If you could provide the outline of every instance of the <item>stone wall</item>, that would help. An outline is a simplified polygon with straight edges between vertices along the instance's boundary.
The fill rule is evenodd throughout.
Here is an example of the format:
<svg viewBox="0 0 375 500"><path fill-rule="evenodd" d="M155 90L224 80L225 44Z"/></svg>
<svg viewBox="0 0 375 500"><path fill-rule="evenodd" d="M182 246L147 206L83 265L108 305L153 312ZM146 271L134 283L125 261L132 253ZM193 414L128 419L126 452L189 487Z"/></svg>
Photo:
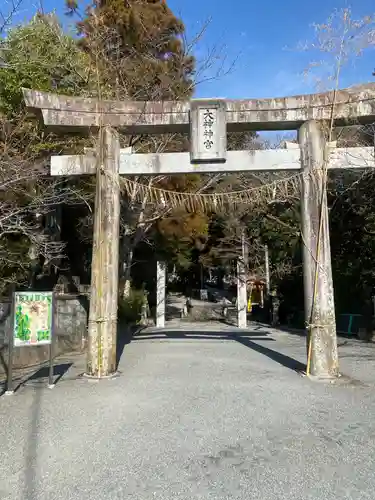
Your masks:
<svg viewBox="0 0 375 500"><path fill-rule="evenodd" d="M87 327L88 309L89 303L87 295L77 294L62 294L57 296L55 334L54 355L58 355L63 353L84 350L87 342ZM18 347L14 349L14 368L25 368L39 365L49 359L49 346L38 346L34 347ZM6 372L8 363L8 334L10 322L10 304L9 300L4 300L0 302L0 374Z"/></svg>

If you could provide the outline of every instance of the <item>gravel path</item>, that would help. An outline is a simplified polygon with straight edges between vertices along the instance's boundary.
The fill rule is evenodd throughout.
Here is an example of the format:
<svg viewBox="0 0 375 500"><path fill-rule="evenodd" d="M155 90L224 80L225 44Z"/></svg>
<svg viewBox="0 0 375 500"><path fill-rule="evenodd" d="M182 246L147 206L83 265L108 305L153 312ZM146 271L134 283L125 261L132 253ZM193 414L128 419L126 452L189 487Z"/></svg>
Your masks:
<svg viewBox="0 0 375 500"><path fill-rule="evenodd" d="M97 383L76 377L84 370L84 359L78 358L52 391L36 383L23 386L13 397L0 397L0 416L2 427L0 438L0 499L5 500L38 500L193 499L322 500L373 499L375 486L375 347L352 341L340 341L341 368L346 376L336 386L313 382L297 373L304 359L304 338L257 326L239 334L220 324L172 327L162 335L149 329L124 348L120 364L121 377Z"/></svg>

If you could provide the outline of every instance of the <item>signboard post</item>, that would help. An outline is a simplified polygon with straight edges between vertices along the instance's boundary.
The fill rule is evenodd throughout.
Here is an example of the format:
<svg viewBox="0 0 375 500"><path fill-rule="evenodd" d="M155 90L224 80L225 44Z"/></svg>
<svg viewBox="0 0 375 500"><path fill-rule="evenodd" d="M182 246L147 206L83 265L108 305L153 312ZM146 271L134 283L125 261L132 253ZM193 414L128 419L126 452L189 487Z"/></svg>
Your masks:
<svg viewBox="0 0 375 500"><path fill-rule="evenodd" d="M7 389L4 395L11 395L14 393L13 386L13 352L14 348L13 335L13 330L14 308L14 300L15 290L12 286L10 297L11 302L10 303L10 319L8 329L8 360L7 383Z"/></svg>
<svg viewBox="0 0 375 500"><path fill-rule="evenodd" d="M55 304L55 297L53 292L46 292L25 291L21 292L12 292L11 318L9 332L9 355L7 389L6 394L10 395L14 393L13 382L13 363L14 349L18 347L30 347L44 345L49 345L49 368L48 387L53 389L53 350L54 328Z"/></svg>

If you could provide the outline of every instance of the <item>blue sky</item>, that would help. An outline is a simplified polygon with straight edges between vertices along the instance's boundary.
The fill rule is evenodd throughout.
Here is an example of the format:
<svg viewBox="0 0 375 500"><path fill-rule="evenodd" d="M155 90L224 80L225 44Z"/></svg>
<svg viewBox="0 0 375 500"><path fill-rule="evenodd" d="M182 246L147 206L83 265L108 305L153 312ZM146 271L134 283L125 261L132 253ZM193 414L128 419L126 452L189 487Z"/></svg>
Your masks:
<svg viewBox="0 0 375 500"><path fill-rule="evenodd" d="M345 0L315 0L311 1L295 0L233 0L232 3L226 0L169 0L169 4L174 12L180 14L187 28L188 36L192 37L207 19L211 20L204 37L198 45L199 57L206 53L209 47L224 46L228 63L236 61L235 65L227 76L216 81L208 82L198 87L198 93L204 97L211 96L234 98L282 96L299 93L308 93L315 90L315 84L306 81L301 75L310 62L323 56L313 52L302 52L297 49L300 42L314 39L313 23L323 23L334 10L350 6ZM342 71L341 87L367 81L375 81L372 72L375 66L375 44L372 49L365 52L361 58L353 58ZM351 6L353 17L358 18L375 13L375 0L354 0Z"/></svg>
<svg viewBox="0 0 375 500"><path fill-rule="evenodd" d="M253 98L270 97L313 92L316 88L314 83L303 78L302 73L310 61L320 58L329 59L322 54L297 50L298 44L307 40L311 41L315 38L312 23L323 23L336 8L351 7L354 19L375 13L374 0L355 0L351 3L345 0L316 0L312 1L294 0L233 0L231 4L228 0L168 0L168 5L185 23L188 40L193 40L208 20L208 25L202 37L195 45L193 50L198 60L198 68L207 62L207 54L214 52L216 58L209 58L210 66L200 78L204 80L197 87L197 97ZM340 81L341 87L375 80L371 73L375 67L374 46L361 56L352 58L343 69ZM55 9L61 14L64 9L64 0L44 0L44 11ZM35 8L29 7L29 0L25 0L22 11L18 15L17 21L30 17ZM220 77L215 77L218 68L225 65ZM229 74L222 74L230 69Z"/></svg>

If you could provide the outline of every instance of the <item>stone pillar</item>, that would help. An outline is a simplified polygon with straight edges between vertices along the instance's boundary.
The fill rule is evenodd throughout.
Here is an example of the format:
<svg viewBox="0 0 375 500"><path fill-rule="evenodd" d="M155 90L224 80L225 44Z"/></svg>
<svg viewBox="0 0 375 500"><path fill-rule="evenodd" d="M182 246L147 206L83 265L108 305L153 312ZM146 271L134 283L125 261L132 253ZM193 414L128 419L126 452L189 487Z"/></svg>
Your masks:
<svg viewBox="0 0 375 500"><path fill-rule="evenodd" d="M246 278L246 267L243 259L238 259L237 264L237 304L238 324L238 328L245 329L247 326L247 301Z"/></svg>
<svg viewBox="0 0 375 500"><path fill-rule="evenodd" d="M310 345L310 375L323 378L338 376L338 359L333 284L332 277L327 196L323 183L324 177L323 168L327 159L326 142L321 125L315 121L310 121L302 125L299 131L299 142L301 150L301 166L304 173L302 180L301 207L302 231L305 316L308 334L308 353ZM315 284L316 265L318 265L317 279ZM320 232L320 243L318 252L318 236ZM313 299L316 289L315 302ZM323 209L320 207L323 201Z"/></svg>
<svg viewBox="0 0 375 500"><path fill-rule="evenodd" d="M117 132L108 126L100 130L97 160L95 211L92 262L91 287L88 333L88 348L87 375L100 378L110 376L116 372L117 311L118 301L119 241L120 194L119 173L120 146Z"/></svg>
<svg viewBox="0 0 375 500"><path fill-rule="evenodd" d="M156 328L165 328L165 305L166 273L166 266L164 262L158 261L157 264L157 275L156 306Z"/></svg>

